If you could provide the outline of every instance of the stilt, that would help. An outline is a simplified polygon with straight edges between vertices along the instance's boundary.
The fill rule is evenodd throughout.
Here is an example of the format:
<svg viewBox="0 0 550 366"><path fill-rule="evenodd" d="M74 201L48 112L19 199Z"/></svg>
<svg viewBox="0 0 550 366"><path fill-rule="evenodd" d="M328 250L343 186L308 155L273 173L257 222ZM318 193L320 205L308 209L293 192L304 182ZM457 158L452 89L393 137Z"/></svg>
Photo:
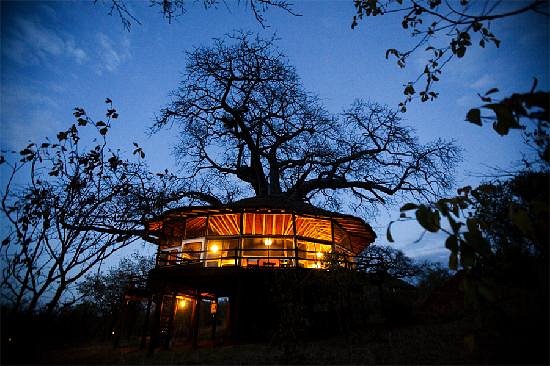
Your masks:
<svg viewBox="0 0 550 366"><path fill-rule="evenodd" d="M152 302L152 296L149 296L147 306L144 322L142 330L142 334L140 346L140 349L145 349L146 347L146 342L147 334L149 329L150 313Z"/></svg>
<svg viewBox="0 0 550 366"><path fill-rule="evenodd" d="M188 337L187 339L190 343L193 340L194 328L193 329L194 324L193 322L195 317L196 307L196 301L194 298L191 302L191 310L189 315L188 324Z"/></svg>
<svg viewBox="0 0 550 366"><path fill-rule="evenodd" d="M212 346L215 346L216 333L217 319L217 308L218 304L217 299L217 297L211 305L211 315L212 325L211 334Z"/></svg>
<svg viewBox="0 0 550 366"><path fill-rule="evenodd" d="M171 300L169 306L167 306L167 311L169 311L168 321L167 328L166 337L164 341L163 347L166 349L170 349L172 344L172 340L174 331L174 322L175 314L177 303L176 295L175 293L171 296Z"/></svg>
<svg viewBox="0 0 550 366"><path fill-rule="evenodd" d="M148 352L151 356L154 352L154 349L158 346L159 340L160 326L160 322L162 302L163 296L161 295L155 295L156 300L155 305L155 311L151 333Z"/></svg>
<svg viewBox="0 0 550 366"><path fill-rule="evenodd" d="M192 329L192 346L195 350L198 346L199 326L200 310L201 298L199 293L197 293L193 314Z"/></svg>

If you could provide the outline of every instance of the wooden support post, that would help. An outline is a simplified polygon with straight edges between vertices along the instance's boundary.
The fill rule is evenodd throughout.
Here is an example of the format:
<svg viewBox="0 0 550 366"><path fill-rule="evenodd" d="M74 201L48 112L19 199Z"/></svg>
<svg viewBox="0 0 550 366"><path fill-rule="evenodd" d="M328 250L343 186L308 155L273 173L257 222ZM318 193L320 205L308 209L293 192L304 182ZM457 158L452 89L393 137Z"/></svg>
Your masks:
<svg viewBox="0 0 550 366"><path fill-rule="evenodd" d="M145 349L146 345L146 341L147 335L149 328L150 317L150 313L152 302L152 296L149 296L147 306L144 322L142 330L142 336L140 345L140 349Z"/></svg>
<svg viewBox="0 0 550 366"><path fill-rule="evenodd" d="M215 346L216 333L217 319L217 312L218 302L217 297L211 305L211 312L210 310L211 316L212 326L211 330L211 334L212 346Z"/></svg>
<svg viewBox="0 0 550 366"><path fill-rule="evenodd" d="M175 295L175 292L172 296L169 311L168 328L166 337L164 341L164 345L163 345L165 349L169 349L171 348L172 340L174 333L174 325L175 313L177 305L176 293Z"/></svg>
<svg viewBox="0 0 550 366"><path fill-rule="evenodd" d="M244 230L244 210L240 212L239 228L239 232L238 253L238 266L242 266L243 245L244 239L243 240Z"/></svg>
<svg viewBox="0 0 550 366"><path fill-rule="evenodd" d="M195 315L196 309L196 302L194 298L191 302L191 310L189 315L188 324L188 341L192 341L193 339L193 331L194 333L193 323Z"/></svg>
<svg viewBox="0 0 550 366"><path fill-rule="evenodd" d="M148 352L150 355L154 353L154 349L158 346L159 341L160 325L161 311L163 296L162 294L156 294L155 297L156 297L155 312L151 334L149 346L149 350Z"/></svg>
<svg viewBox="0 0 550 366"><path fill-rule="evenodd" d="M192 343L192 349L196 349L198 345L199 328L200 312L200 308L201 300L200 293L197 291L196 301L194 310L193 314L192 329L192 336L193 334Z"/></svg>
<svg viewBox="0 0 550 366"><path fill-rule="evenodd" d="M299 267L299 253L297 240L296 233L296 218L294 212L292 215L292 224L293 234L293 238L295 253L295 267Z"/></svg>

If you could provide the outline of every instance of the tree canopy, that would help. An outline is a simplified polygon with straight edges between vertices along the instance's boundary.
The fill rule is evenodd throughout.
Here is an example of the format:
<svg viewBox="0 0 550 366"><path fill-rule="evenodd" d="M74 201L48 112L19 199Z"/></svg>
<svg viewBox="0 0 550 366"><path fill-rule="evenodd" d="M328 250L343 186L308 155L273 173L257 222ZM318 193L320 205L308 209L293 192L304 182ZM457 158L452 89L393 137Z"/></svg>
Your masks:
<svg viewBox="0 0 550 366"><path fill-rule="evenodd" d="M491 44L499 48L501 41L493 32L493 24L498 21L526 13L536 13L545 16L549 15L548 2L541 0L506 2L486 0L480 1L461 0L457 2L434 0L384 0L380 1L364 0L354 0L354 6L356 11L351 24L352 29L358 26L364 18L378 16L399 15L403 31L409 34L414 41L409 49L387 48L385 58L395 57L400 68L404 68L412 55L423 51L427 54L424 69L415 80L408 81L404 86L404 99L399 105L401 111L405 112L407 103L418 97L422 102L432 101L438 97L439 93L434 90L436 84L440 79L444 69L453 59L464 57L468 49L473 46L476 41L481 49Z"/></svg>
<svg viewBox="0 0 550 366"><path fill-rule="evenodd" d="M340 114L331 114L323 106L319 97L305 90L294 68L277 48L273 39L261 39L245 33L239 33L224 39L217 39L211 47L198 47L187 54L186 76L172 95L172 100L162 111L155 124L155 129L176 126L180 132L180 141L176 151L182 165L189 174L188 179L201 182L211 196L207 201L214 203L251 193L260 197L280 197L284 199L338 204L338 192L347 192L355 197L357 203L365 205L380 203L401 192L416 197L433 197L452 185L452 173L459 156L459 150L453 143L442 140L421 144L411 128L402 126L398 113L379 104L358 100Z"/></svg>
<svg viewBox="0 0 550 366"><path fill-rule="evenodd" d="M60 303L69 304L77 300L77 296L68 292L90 270L123 248L139 239L155 241L142 226L144 220L163 211L170 202L177 201L183 197L177 192L178 180L166 172L153 174L143 160L146 153L134 142L134 159L124 158L118 149L111 148L108 143L109 131L119 115L108 98L105 120L94 120L81 108L74 108L75 123L68 129L59 132L54 141L32 142L20 151L12 151L0 157L2 168L7 174L7 182L2 192L1 211L6 220L6 228L0 251L3 260L1 289L2 301L21 311L33 311L44 308L51 313ZM191 193L182 189L182 196Z"/></svg>

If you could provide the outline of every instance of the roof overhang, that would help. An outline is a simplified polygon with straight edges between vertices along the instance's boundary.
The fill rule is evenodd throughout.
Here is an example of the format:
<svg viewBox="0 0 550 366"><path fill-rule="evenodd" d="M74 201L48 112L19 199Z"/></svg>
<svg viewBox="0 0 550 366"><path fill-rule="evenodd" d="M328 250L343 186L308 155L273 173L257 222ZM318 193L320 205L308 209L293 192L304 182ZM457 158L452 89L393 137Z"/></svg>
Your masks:
<svg viewBox="0 0 550 366"><path fill-rule="evenodd" d="M376 239L376 235L371 226L361 218L350 215L332 212L301 202L290 202L283 200L271 198L251 198L220 206L187 206L169 210L156 217L146 222L147 228L153 233L161 231L164 223L169 222L176 222L184 219L201 216L224 214L249 213L291 214L328 220L331 220L343 230L349 234L352 250L355 254L359 254L363 250Z"/></svg>

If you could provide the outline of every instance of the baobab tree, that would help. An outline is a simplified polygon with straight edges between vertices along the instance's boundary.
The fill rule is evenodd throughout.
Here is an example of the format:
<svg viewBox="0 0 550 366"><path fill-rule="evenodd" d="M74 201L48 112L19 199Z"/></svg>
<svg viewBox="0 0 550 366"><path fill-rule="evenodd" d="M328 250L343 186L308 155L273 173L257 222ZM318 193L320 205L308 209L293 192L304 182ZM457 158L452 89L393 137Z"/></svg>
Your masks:
<svg viewBox="0 0 550 366"><path fill-rule="evenodd" d="M178 89L173 92L172 100L162 111L153 127L158 129L173 125L179 129L181 138L176 150L182 166L190 173L187 178L193 180L206 176L210 192L216 192L216 188L241 183L239 193L285 200L338 205L344 197L353 196L356 207L366 207L385 202L400 193L419 198L433 197L452 185L452 171L459 158L459 149L451 142L440 140L420 145L412 129L402 126L398 113L378 104L357 100L340 114L331 114L324 107L319 98L305 90L294 68L276 47L273 39L260 39L249 34L239 33L225 40L217 39L212 47L199 47L188 53L186 75ZM220 198L213 195L212 202Z"/></svg>

